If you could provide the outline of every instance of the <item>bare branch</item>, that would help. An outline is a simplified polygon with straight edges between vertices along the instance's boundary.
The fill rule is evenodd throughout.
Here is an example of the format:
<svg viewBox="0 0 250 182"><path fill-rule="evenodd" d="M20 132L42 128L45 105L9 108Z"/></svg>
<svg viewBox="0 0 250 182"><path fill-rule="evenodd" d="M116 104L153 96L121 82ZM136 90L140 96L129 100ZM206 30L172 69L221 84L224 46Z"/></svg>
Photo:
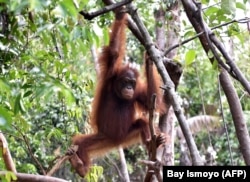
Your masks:
<svg viewBox="0 0 250 182"><path fill-rule="evenodd" d="M13 127L15 127L18 132L19 132L23 139L29 152L29 154L30 154L32 158L39 167L40 169L43 173L45 175L46 173L42 165L34 155L30 146L28 139L17 127L13 125Z"/></svg>
<svg viewBox="0 0 250 182"><path fill-rule="evenodd" d="M119 7L120 7L129 3L133 1L134 0L126 0L113 4L106 6L103 8L94 12L84 12L83 10L79 12L80 14L84 16L85 19L90 20L96 17L106 13L110 11L112 11Z"/></svg>
<svg viewBox="0 0 250 182"><path fill-rule="evenodd" d="M180 43L174 45L170 47L166 50L165 49L164 54L165 56L174 49L179 47L197 38L203 34L204 34L204 31L197 33L196 35L185 40ZM237 20L234 20L227 22L224 23L213 27L210 29L213 30L220 28L224 26L226 26L233 23L248 23L250 22L250 18L248 17L240 19Z"/></svg>
<svg viewBox="0 0 250 182"><path fill-rule="evenodd" d="M128 171L126 161L124 152L122 147L119 147L118 151L119 153L121 165L121 172L119 174L121 173L121 177L123 182L130 182L129 174Z"/></svg>
<svg viewBox="0 0 250 182"><path fill-rule="evenodd" d="M57 161L57 162L47 174L47 176L50 176L54 174L61 166L65 161L73 157L76 157L77 154L76 153L78 149L78 145L72 145L67 151L65 155L60 157Z"/></svg>
<svg viewBox="0 0 250 182"><path fill-rule="evenodd" d="M220 41L212 34L210 37L211 40L220 51L225 59L227 64L230 68L229 72L231 76L238 80L241 84L246 90L250 95L250 84L249 82L242 73L233 60L229 55L224 48L224 47Z"/></svg>
<svg viewBox="0 0 250 182"><path fill-rule="evenodd" d="M128 27L136 38L137 38L142 45L144 45L144 41L145 42L143 37L138 29L138 28L131 18L129 16L128 19ZM106 5L110 5L115 3L115 1L111 0L103 0L103 1Z"/></svg>
<svg viewBox="0 0 250 182"><path fill-rule="evenodd" d="M180 46L185 44L195 39L204 33L205 32L201 32L196 35L183 41L182 42L177 44L170 47L165 51L164 50L164 55L167 56L167 54L173 50L174 49L180 47Z"/></svg>
<svg viewBox="0 0 250 182"><path fill-rule="evenodd" d="M65 180L53 177L46 176L40 175L31 174L19 173L15 173L16 177L17 175L18 182L68 182ZM9 172L9 171L0 171L0 176L5 176L7 172L8 174Z"/></svg>
<svg viewBox="0 0 250 182"><path fill-rule="evenodd" d="M65 155L65 156L60 157L57 162L53 167L47 174L47 176L52 176L61 166L64 162L70 158L70 156L69 155Z"/></svg>
<svg viewBox="0 0 250 182"><path fill-rule="evenodd" d="M211 30L209 30L209 29L205 23L202 17L202 4L197 2L196 4L198 9L197 9L196 13L197 19L197 21L198 19L201 26L203 29L205 36L207 40L207 43L210 49L210 50L213 54L215 58L220 65L222 67L226 70L229 71L229 67L226 65L225 64L222 59L221 59L219 54L212 43L210 39L210 35L212 34Z"/></svg>

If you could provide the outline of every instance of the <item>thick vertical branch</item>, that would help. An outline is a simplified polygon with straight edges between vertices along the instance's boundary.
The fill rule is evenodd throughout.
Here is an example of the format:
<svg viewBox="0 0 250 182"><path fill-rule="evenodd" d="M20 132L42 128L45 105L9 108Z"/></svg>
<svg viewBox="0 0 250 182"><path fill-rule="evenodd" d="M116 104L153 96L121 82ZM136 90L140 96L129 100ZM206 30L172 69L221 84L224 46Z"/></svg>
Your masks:
<svg viewBox="0 0 250 182"><path fill-rule="evenodd" d="M161 50L165 50L166 46L166 41L165 30L165 26L166 20L165 19L166 11L161 8L157 10L156 10L154 14L156 24L155 27L156 39L156 43L159 49Z"/></svg>
<svg viewBox="0 0 250 182"><path fill-rule="evenodd" d="M123 149L122 147L119 147L118 151L119 153L121 165L121 170L123 182L130 182L130 180L127 167L126 161Z"/></svg>
<svg viewBox="0 0 250 182"><path fill-rule="evenodd" d="M240 101L228 74L225 70L222 70L219 76L220 82L228 101L228 102L234 123L235 128L236 130L236 134L240 144L240 148L243 155L244 160L247 165L250 165L250 146L249 148L250 141L249 134L244 117Z"/></svg>
<svg viewBox="0 0 250 182"><path fill-rule="evenodd" d="M175 3L170 4L167 10L167 12L161 8L155 12L155 20L157 23L155 33L156 31L156 43L160 50L165 50L170 47L171 47L179 42L178 32L179 28L180 17L179 10L179 2L175 0ZM166 114L160 118L159 126L162 132L166 133L168 137L168 143L164 147L164 152L162 156L162 161L164 165L174 165L174 128L175 124L174 117L174 111L172 106L171 108L171 104L166 97ZM180 66L172 61L164 63L172 81L174 82L176 88L178 84L182 71ZM171 59L175 57L177 53L177 49L173 49L175 50L170 51L166 56ZM166 13L171 13L171 19L166 19Z"/></svg>
<svg viewBox="0 0 250 182"><path fill-rule="evenodd" d="M156 94L153 94L151 98L149 114L149 126L151 135L151 139L148 150L149 154L149 160L152 162L158 163L156 155L157 153L156 136L154 128L154 123L153 125L155 118L155 111L156 99ZM160 171L154 166L156 165L148 165L147 173L145 177L144 182L148 182L152 181L153 175L157 176L158 177L158 181L162 181L162 177Z"/></svg>

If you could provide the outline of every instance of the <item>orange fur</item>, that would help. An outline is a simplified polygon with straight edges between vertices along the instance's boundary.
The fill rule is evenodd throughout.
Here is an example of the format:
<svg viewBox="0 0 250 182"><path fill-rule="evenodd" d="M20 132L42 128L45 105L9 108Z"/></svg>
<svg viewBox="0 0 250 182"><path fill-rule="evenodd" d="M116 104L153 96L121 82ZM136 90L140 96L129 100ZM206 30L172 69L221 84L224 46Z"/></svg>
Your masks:
<svg viewBox="0 0 250 182"><path fill-rule="evenodd" d="M126 147L142 140L145 144L150 137L148 120L146 114L149 110L148 105L149 97L154 93L156 93L160 99L159 85L160 83L151 63L147 58L146 65L146 83L141 81L139 78L139 72L135 69L122 64L125 54L125 45L126 39L125 32L127 21L127 15L123 13L123 14L116 15L116 19L112 26L109 45L104 48L99 59L99 63L100 69L98 81L92 108L93 108L91 116L91 125L94 130L94 134L84 135L76 135L73 139L73 144L78 145L77 160L74 158L70 159L71 164L80 176L84 176L87 172L91 164L91 158L99 156L117 147L121 146ZM123 100L119 98L114 91L118 80L124 80L124 75L126 75L130 72L136 80L136 86L134 89L134 97L130 100ZM163 105L158 101L158 106ZM147 87L147 82L151 84Z"/></svg>

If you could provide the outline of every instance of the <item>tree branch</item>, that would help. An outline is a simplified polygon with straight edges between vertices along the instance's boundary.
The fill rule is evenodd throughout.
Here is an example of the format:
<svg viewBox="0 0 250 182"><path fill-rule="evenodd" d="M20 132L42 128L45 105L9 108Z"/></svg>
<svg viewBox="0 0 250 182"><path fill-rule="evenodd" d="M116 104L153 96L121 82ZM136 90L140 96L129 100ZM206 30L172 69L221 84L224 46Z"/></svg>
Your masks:
<svg viewBox="0 0 250 182"><path fill-rule="evenodd" d="M66 156L61 156L58 160L57 162L52 168L46 175L48 176L52 176L60 167L64 162L70 158L70 156L68 155L64 155Z"/></svg>
<svg viewBox="0 0 250 182"><path fill-rule="evenodd" d="M110 11L112 11L119 7L120 7L129 3L133 1L134 0L126 0L116 3L114 3L104 7L104 8L101 9L94 12L84 12L83 10L79 12L80 14L84 16L85 19L90 20L96 17L106 13Z"/></svg>
<svg viewBox="0 0 250 182"><path fill-rule="evenodd" d="M54 174L61 166L64 162L72 157L72 158L74 157L78 159L77 155L76 153L78 149L78 145L72 145L67 151L65 155L60 157L57 161L57 162L51 169L47 174L47 176L50 176Z"/></svg>
<svg viewBox="0 0 250 182"><path fill-rule="evenodd" d="M136 38L137 38L142 45L144 45L144 41L145 42L143 37L138 29L138 28L130 17L128 17L128 27ZM106 5L110 5L115 3L115 1L111 0L103 0L103 1Z"/></svg>
<svg viewBox="0 0 250 182"><path fill-rule="evenodd" d="M29 174L21 173L13 173L16 175L18 182L68 182L65 180L53 177L46 176L42 175ZM0 176L4 176L8 173L10 172L8 171L0 171Z"/></svg>
<svg viewBox="0 0 250 182"><path fill-rule="evenodd" d="M212 63L213 63L214 59L216 59L219 65L227 71L233 78L237 79L246 90L249 94L250 92L250 85L248 81L245 77L241 72L235 63L229 55L225 50L223 46L208 27L207 25L202 18L201 13L201 7L198 7L202 4L196 2L195 4L192 0L182 0L182 3L190 22L193 26L197 33L205 32L205 36L199 36L201 42L207 54L211 50L214 56L213 58L209 58ZM221 58L214 46L218 49L226 61L226 65L224 62ZM248 22L248 19L243 20L238 22Z"/></svg>
<svg viewBox="0 0 250 182"><path fill-rule="evenodd" d="M162 164L161 163L157 158L156 153L157 155L157 146L156 135L154 127L155 116L156 100L156 94L153 94L151 98L149 116L149 126L151 135L151 139L149 142L149 150L148 148L149 156L149 160L151 160L143 163L147 164L148 168L146 176L144 182L150 182L153 174L154 175L157 177L157 178L159 182L162 181L162 176L160 171L159 168L161 168ZM159 164L157 165L150 165L152 164Z"/></svg>
<svg viewBox="0 0 250 182"><path fill-rule="evenodd" d="M26 181L33 182L66 182L66 180L61 179L53 177L50 177L42 175L27 174L21 173L17 173L14 163L9 150L7 142L3 134L3 133L0 132L0 145L2 148L2 152L3 158L6 168L9 171L0 171L0 176L4 176L8 173L12 172L16 175L18 182L28 182Z"/></svg>
<svg viewBox="0 0 250 182"><path fill-rule="evenodd" d="M13 125L13 127L15 127L18 132L19 132L23 139L29 152L29 154L30 154L32 158L39 167L40 169L43 173L45 175L46 173L42 165L34 155L30 146L28 139L17 127Z"/></svg>
<svg viewBox="0 0 250 182"><path fill-rule="evenodd" d="M170 47L166 50L164 51L164 55L167 56L169 52L170 52L174 49L179 47L197 38L203 34L204 34L204 31L197 33L196 35L185 40L180 43L174 45ZM233 23L248 23L250 22L250 18L246 17L247 18L237 19L239 20L234 20L227 22L224 23L213 27L212 26L211 30L216 30L214 29L220 28L224 26L226 26Z"/></svg>
<svg viewBox="0 0 250 182"><path fill-rule="evenodd" d="M16 171L15 165L11 156L11 154L9 150L7 141L2 132L0 132L0 147L2 147L2 154L5 166L6 166L6 169L15 173Z"/></svg>
<svg viewBox="0 0 250 182"><path fill-rule="evenodd" d="M83 15L86 19L90 20L102 14L106 13L110 11L114 11L117 7L119 7L123 5L125 5L133 1L134 0L126 0L119 3L115 3L115 1L111 0L103 0L103 1L107 6L102 9L95 12L87 13L83 11L83 10L79 12L82 16ZM141 36L140 32L136 26L131 19L131 18L128 17L128 26L131 31L140 42L142 45L144 41L142 36ZM125 4L122 4L123 3Z"/></svg>
<svg viewBox="0 0 250 182"><path fill-rule="evenodd" d="M204 32L205 36L207 40L207 43L210 49L210 50L214 56L214 57L220 65L222 67L226 70L229 71L229 67L226 65L225 64L222 59L221 59L219 54L212 43L210 39L210 35L212 34L211 30L209 30L209 29L205 23L202 16L202 4L197 2L196 4L198 9L197 8L196 15L196 19L200 21L199 22Z"/></svg>
<svg viewBox="0 0 250 182"><path fill-rule="evenodd" d="M175 92L175 87L163 63L164 58L162 52L157 49L154 44L149 34L137 13L137 11L132 4L128 4L129 12L141 33L141 34L144 38L144 42L143 44L145 47L151 58L154 62L163 80L164 84L165 84L164 89L166 91L170 101L173 106L176 115L182 129L185 137L187 141L193 162L193 165L202 165L202 160L199 154L198 150L191 133L185 121L185 117L178 102L177 96Z"/></svg>

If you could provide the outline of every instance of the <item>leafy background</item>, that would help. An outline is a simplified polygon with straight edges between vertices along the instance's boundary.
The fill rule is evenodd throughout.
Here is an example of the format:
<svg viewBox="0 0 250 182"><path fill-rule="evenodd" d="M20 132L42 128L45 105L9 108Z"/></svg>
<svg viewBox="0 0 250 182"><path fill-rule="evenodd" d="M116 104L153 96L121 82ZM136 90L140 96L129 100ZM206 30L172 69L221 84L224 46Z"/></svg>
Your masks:
<svg viewBox="0 0 250 182"><path fill-rule="evenodd" d="M49 169L53 165L53 161L58 155L63 155L70 145L72 136L76 133L85 133L91 131L88 124L96 78L95 64L96 56L102 46L107 44L109 39L108 34L113 17L113 13L108 13L88 21L78 14L79 10L94 11L104 6L101 1L75 0L48 0L44 1L36 0L0 0L1 23L0 45L0 130L6 136L12 156L15 161L17 171L27 173L41 173ZM184 71L179 87L177 91L187 118L204 113L202 107L213 108L211 114L220 115L219 98L218 72L209 62L197 39L179 48L175 60L183 65ZM234 59L249 80L250 73L249 54L249 32L245 24L234 23L213 30L229 50L228 42L232 40ZM207 7L204 11L206 20L211 28L233 20L233 19L246 17L249 7L247 0L232 1L226 0L201 0L203 6ZM216 160L218 165L227 165L231 164L227 139L220 122L211 132L204 130L194 135L201 154L205 154L208 146L212 143L216 152ZM144 174L145 168L136 162L140 159L145 159L145 148L136 146L125 150L127 162L131 176L131 180L135 180ZM135 2L142 17L149 31L153 37L155 24L152 14L155 9L167 5L159 0L155 0L148 2L139 0ZM223 94L222 101L223 111L227 119L227 124L232 152L233 164L244 165L240 152L228 106ZM116 150L109 155L96 161L97 165L103 166L104 172L102 179L108 181L118 180L117 169L119 165L119 156ZM128 58L142 64L143 48L133 36L128 31ZM249 123L250 113L250 104L247 95L239 84L234 82L242 103L247 122ZM195 32L185 17L185 12L182 12L181 31L179 36L183 40L194 36ZM66 163L56 176L66 179L82 180L71 171L70 165ZM180 148L176 144L175 153L177 165L179 162ZM0 169L4 169L4 163L0 157ZM7 18L7 24L3 24L3 18Z"/></svg>

